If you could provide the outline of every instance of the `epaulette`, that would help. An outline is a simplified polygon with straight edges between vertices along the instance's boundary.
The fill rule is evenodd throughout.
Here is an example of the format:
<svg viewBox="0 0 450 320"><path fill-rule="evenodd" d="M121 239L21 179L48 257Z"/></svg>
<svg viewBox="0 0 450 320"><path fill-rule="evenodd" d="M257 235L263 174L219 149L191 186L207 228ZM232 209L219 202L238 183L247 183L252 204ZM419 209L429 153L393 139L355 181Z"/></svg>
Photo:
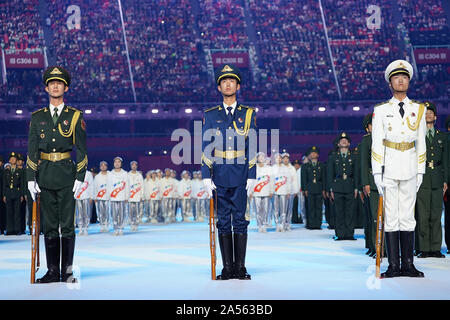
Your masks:
<svg viewBox="0 0 450 320"><path fill-rule="evenodd" d="M415 100L411 99L411 102L419 104L419 105L423 103L422 102Z"/></svg>
<svg viewBox="0 0 450 320"><path fill-rule="evenodd" d="M32 113L33 116L35 114L46 109L46 107L39 109L33 112Z"/></svg>
<svg viewBox="0 0 450 320"><path fill-rule="evenodd" d="M238 106L244 108L249 109L255 109L253 107L242 105L240 105Z"/></svg>
<svg viewBox="0 0 450 320"><path fill-rule="evenodd" d="M80 110L76 108L69 106L64 106L73 111L77 111L82 113L82 110Z"/></svg>
<svg viewBox="0 0 450 320"><path fill-rule="evenodd" d="M383 105L389 102L391 100L387 100L387 101L382 102L375 105L374 108L379 106L382 105Z"/></svg>
<svg viewBox="0 0 450 320"><path fill-rule="evenodd" d="M367 133L362 137L365 137L371 135L370 131L369 133Z"/></svg>
<svg viewBox="0 0 450 320"><path fill-rule="evenodd" d="M205 110L204 112L206 112L216 109L220 107L220 105L213 107Z"/></svg>

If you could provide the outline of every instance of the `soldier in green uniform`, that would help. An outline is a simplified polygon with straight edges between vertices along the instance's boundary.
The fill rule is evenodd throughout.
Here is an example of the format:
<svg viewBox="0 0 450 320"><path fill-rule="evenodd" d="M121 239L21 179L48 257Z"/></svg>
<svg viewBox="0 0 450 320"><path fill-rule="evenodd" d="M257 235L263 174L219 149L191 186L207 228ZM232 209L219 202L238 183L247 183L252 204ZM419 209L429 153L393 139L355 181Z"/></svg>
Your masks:
<svg viewBox="0 0 450 320"><path fill-rule="evenodd" d="M75 209L75 203L74 194L83 183L88 161L86 151L86 127L81 111L64 104L63 95L68 91L70 83L70 74L60 66L48 68L44 73L43 78L45 90L49 95L49 106L36 111L32 115L30 124L28 144L27 172L28 188L33 199L37 193L40 193L44 237L48 272L41 278L36 281L40 283L57 282L74 282L72 267L75 243L75 229L74 225ZM75 164L71 158L71 152L75 145L77 150ZM62 233L60 239L59 227Z"/></svg>
<svg viewBox="0 0 450 320"><path fill-rule="evenodd" d="M375 257L376 253L376 226L378 207L379 194L373 178L371 163L371 153L372 139L371 135L372 129L372 112L371 114L366 115L363 121L363 127L367 133L363 137L360 148L361 183L363 191L367 218L366 219L366 231L365 235L368 243L368 250L367 254L371 257Z"/></svg>
<svg viewBox="0 0 450 320"><path fill-rule="evenodd" d="M26 205L27 193L26 178L22 179L23 184L22 187L23 191L24 189L23 201L21 201L20 208L20 223L19 234L25 234L26 226L26 213L27 209ZM24 166L24 157L21 153L17 153L17 167L24 172L24 176L26 174Z"/></svg>
<svg viewBox="0 0 450 320"><path fill-rule="evenodd" d="M327 174L330 197L335 205L335 233L336 235L335 240L355 240L354 235L355 198L358 196L358 187L357 182L359 178L359 167L355 156L349 149L351 141L349 136L344 131L338 138L338 144L339 150L331 154L328 160L327 167Z"/></svg>
<svg viewBox="0 0 450 320"><path fill-rule="evenodd" d="M417 219L418 247L419 249L418 258L434 257L441 258L446 257L441 253L442 233L442 228L441 221L443 196L447 190L448 168L448 151L447 138L446 134L434 128L436 118L436 108L434 104L430 102L425 102L426 110L425 118L427 127L426 142L426 147L427 151L426 158L426 169L423 180L418 192L416 205Z"/></svg>
<svg viewBox="0 0 450 320"><path fill-rule="evenodd" d="M364 227L364 215L362 203L360 196L355 197L355 209L354 222L354 226L357 230ZM360 168L360 142L352 151L355 158L356 159L358 168ZM363 191L361 189L360 173L357 175L359 176L359 180L357 181L358 191L359 192Z"/></svg>
<svg viewBox="0 0 450 320"><path fill-rule="evenodd" d="M444 197L445 212L444 225L444 227L445 241L447 249L447 254L449 254L450 252L449 248L450 244L450 191L448 188L447 190ZM450 179L450 114L446 119L445 123L445 127L447 131L447 150L448 148L447 156L448 162L447 167L448 173L447 180L449 183Z"/></svg>
<svg viewBox="0 0 450 320"><path fill-rule="evenodd" d="M17 165L18 153L12 152L9 157L10 166L4 171L3 182L3 189L4 191L3 200L6 205L7 219L7 228L6 226L7 235L18 235L22 234L21 229L21 204L24 200L24 191L23 187L24 173Z"/></svg>
<svg viewBox="0 0 450 320"><path fill-rule="evenodd" d="M0 235L3 235L6 231L6 207L4 201L3 203L3 198L4 192L3 185L4 167L3 169L4 162L3 157L4 156L0 155Z"/></svg>
<svg viewBox="0 0 450 320"><path fill-rule="evenodd" d="M326 178L325 174L326 168L323 163L319 162L319 147L313 146L307 150L306 156L310 158L310 162L303 165L301 178L302 180L302 190L303 190L307 205L306 210L306 229L321 229L323 215L322 214L323 199L325 198L325 184Z"/></svg>

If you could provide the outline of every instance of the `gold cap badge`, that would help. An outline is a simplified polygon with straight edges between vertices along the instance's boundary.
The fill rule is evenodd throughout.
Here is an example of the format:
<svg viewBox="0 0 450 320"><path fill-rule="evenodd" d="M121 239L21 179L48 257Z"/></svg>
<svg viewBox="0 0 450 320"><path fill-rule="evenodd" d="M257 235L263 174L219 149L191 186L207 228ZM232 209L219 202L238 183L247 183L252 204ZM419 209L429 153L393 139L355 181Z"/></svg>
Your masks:
<svg viewBox="0 0 450 320"><path fill-rule="evenodd" d="M227 65L225 65L225 66L222 70L221 72L231 72L234 70L232 68Z"/></svg>
<svg viewBox="0 0 450 320"><path fill-rule="evenodd" d="M62 74L62 73L59 69L55 67L50 73L51 74Z"/></svg>

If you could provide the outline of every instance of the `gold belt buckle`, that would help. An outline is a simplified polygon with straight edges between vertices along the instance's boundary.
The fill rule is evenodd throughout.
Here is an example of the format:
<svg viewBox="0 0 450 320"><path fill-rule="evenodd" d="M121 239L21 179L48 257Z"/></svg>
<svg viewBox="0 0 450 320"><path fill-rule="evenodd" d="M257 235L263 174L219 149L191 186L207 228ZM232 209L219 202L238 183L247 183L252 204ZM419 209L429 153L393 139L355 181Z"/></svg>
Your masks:
<svg viewBox="0 0 450 320"><path fill-rule="evenodd" d="M49 154L50 156L50 161L54 162L62 160L61 159L61 153L51 153Z"/></svg>
<svg viewBox="0 0 450 320"><path fill-rule="evenodd" d="M343 180L346 180L347 178L347 174L344 173L343 176Z"/></svg>
<svg viewBox="0 0 450 320"><path fill-rule="evenodd" d="M399 143L399 149L402 153L403 152L409 149L409 143L404 142L400 142L402 143Z"/></svg>
<svg viewBox="0 0 450 320"><path fill-rule="evenodd" d="M433 160L429 162L428 165L429 168L434 169L434 164Z"/></svg>

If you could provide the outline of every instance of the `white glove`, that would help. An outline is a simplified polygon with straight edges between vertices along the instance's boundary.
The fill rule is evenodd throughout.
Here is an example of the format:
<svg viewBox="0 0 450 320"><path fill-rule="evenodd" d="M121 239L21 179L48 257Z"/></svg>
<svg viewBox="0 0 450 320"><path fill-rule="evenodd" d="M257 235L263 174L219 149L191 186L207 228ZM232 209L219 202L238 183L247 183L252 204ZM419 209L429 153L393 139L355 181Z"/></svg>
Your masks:
<svg viewBox="0 0 450 320"><path fill-rule="evenodd" d="M216 187L212 180L209 178L205 178L207 179L203 179L203 183L205 186L207 192L210 198L211 196L212 198L212 191L216 189Z"/></svg>
<svg viewBox="0 0 450 320"><path fill-rule="evenodd" d="M379 194L383 196L383 185L381 173L377 173L379 174L374 174L374 181L377 187Z"/></svg>
<svg viewBox="0 0 450 320"><path fill-rule="evenodd" d="M28 190L29 190L33 201L35 201L36 195L36 194L41 192L41 191L36 181L28 181Z"/></svg>
<svg viewBox="0 0 450 320"><path fill-rule="evenodd" d="M423 180L423 174L417 174L417 177L416 182L417 188L416 193L418 192Z"/></svg>
<svg viewBox="0 0 450 320"><path fill-rule="evenodd" d="M78 190L83 183L84 182L78 181L80 180L75 180L74 185L72 191L76 194Z"/></svg>

